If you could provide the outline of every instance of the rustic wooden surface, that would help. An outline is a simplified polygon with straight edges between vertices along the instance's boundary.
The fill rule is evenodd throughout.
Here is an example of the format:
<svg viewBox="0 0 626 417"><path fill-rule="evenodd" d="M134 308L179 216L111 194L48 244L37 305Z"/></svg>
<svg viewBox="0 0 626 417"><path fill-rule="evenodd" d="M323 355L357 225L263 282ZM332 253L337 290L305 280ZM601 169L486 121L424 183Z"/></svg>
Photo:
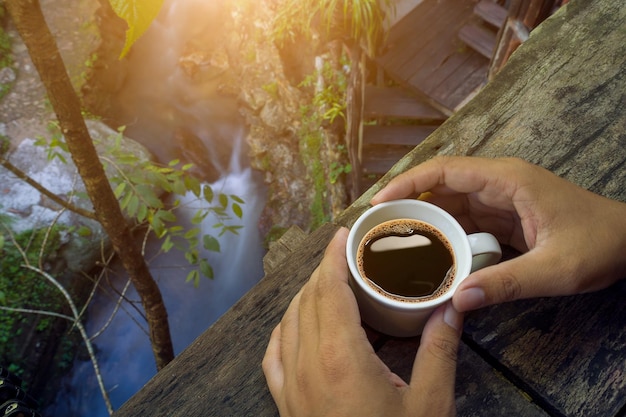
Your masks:
<svg viewBox="0 0 626 417"><path fill-rule="evenodd" d="M530 39L522 45L492 83L413 151L335 220L337 224L349 226L368 205L369 197L393 176L437 154L519 156L548 168L576 183L611 198L626 201L626 11L626 3L612 0L574 1L536 29ZM568 297L518 301L481 310L468 315L461 351L457 384L457 404L460 416L625 416L626 410L626 283L621 283L599 293ZM271 330L280 319L289 302L318 263L337 226L328 223L305 238L259 284L113 415L117 417L144 415L157 416L274 416L278 414L264 382L260 364ZM418 341L380 338L374 342L380 354L402 375L407 375Z"/></svg>
<svg viewBox="0 0 626 417"><path fill-rule="evenodd" d="M463 43L458 37L459 30L468 23L481 21L473 13L476 0L425 0L391 29L384 52L376 61L392 78L418 94L422 94L430 103L446 114L451 114L473 92L481 87L486 82L489 60Z"/></svg>

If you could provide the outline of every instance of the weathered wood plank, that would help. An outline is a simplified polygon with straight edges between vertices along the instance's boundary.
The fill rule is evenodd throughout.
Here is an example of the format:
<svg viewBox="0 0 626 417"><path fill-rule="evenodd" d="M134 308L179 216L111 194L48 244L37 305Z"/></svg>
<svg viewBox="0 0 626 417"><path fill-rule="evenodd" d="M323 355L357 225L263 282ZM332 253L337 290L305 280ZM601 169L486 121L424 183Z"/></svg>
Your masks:
<svg viewBox="0 0 626 417"><path fill-rule="evenodd" d="M289 254L298 247L301 242L306 238L307 234L300 229L297 225L292 225L280 238L280 239L270 244L270 249L263 259L263 266L265 274L266 275L274 271Z"/></svg>
<svg viewBox="0 0 626 417"><path fill-rule="evenodd" d="M417 119L437 121L444 121L447 117L439 111L420 99L399 88L392 88L376 87L368 84L365 88L364 118L374 118L389 117L405 119Z"/></svg>
<svg viewBox="0 0 626 417"><path fill-rule="evenodd" d="M500 28L504 24L506 20L508 15L508 11L503 7L499 5L493 0L480 0L474 8L474 13L486 22L490 24L496 28Z"/></svg>
<svg viewBox="0 0 626 417"><path fill-rule="evenodd" d="M466 345L462 343L459 350L459 360L457 368L456 400L457 404L457 413L459 417L500 417L504 416L527 417L547 417L548 414L531 401L529 397L510 382L493 370L489 364ZM411 373L415 355L419 346L419 337L409 339L393 339L386 343L376 354L388 365L390 369L406 381L410 381Z"/></svg>
<svg viewBox="0 0 626 417"><path fill-rule="evenodd" d="M427 42L424 48L416 49L411 46L407 47L406 53L411 54L411 58L404 61L401 65L394 62L384 67L402 80L414 79L421 80L426 78L439 67L445 58L453 54L458 48L457 31L472 18L472 3L467 1L449 0L444 0L431 7L437 10L438 14L433 17L437 23L437 30L432 33L420 31L421 36L414 42Z"/></svg>
<svg viewBox="0 0 626 417"><path fill-rule="evenodd" d="M436 28L437 17L440 12L437 8L431 6L433 0L428 0L418 6L395 26L391 30L386 40L384 53L376 59L378 63L384 66L393 67L400 66L407 60L412 58L415 53L427 46L429 41L433 39L436 33L435 26ZM423 32L425 36L416 37L418 27L420 33Z"/></svg>
<svg viewBox="0 0 626 417"><path fill-rule="evenodd" d="M365 204L372 194L393 176L437 154L497 156L517 156L546 167L576 183L614 199L626 201L626 58L626 32L622 29L626 16L626 5L605 1L573 2L542 24L518 50L498 75L476 97L401 161L375 186L364 195L357 204ZM566 299L538 300L498 306L473 316L469 323L486 353L506 363L511 374L519 383L535 388L537 397L546 399L552 413L569 416L612 415L626 405L626 349L623 311L618 309L615 317L611 314L617 300L624 300L623 285L603 293ZM512 320L497 327L496 318L521 315L529 308L536 316L535 321ZM548 326L540 339L534 327L543 320L557 320L560 326ZM522 342L512 336L520 333L526 337ZM490 337L498 338L498 344L489 344ZM574 374L578 363L582 366L580 374ZM572 344L571 334L576 336L578 344ZM594 309L600 309L599 315L588 313ZM622 343L613 344L606 339L614 339ZM581 27L594 28L588 31L580 31Z"/></svg>
<svg viewBox="0 0 626 417"><path fill-rule="evenodd" d="M363 127L363 141L364 145L372 144L387 145L407 145L413 147L420 143L437 128L437 126L427 125L367 125Z"/></svg>
<svg viewBox="0 0 626 417"><path fill-rule="evenodd" d="M377 174L381 176L387 172L396 163L410 151L412 147L406 146L368 146L364 151L364 155L365 157L362 166L362 171L364 175L373 174Z"/></svg>
<svg viewBox="0 0 626 417"><path fill-rule="evenodd" d="M481 27L475 24L469 24L462 27L459 31L458 35L460 40L478 52L486 58L490 60L496 45L496 33Z"/></svg>
<svg viewBox="0 0 626 417"><path fill-rule="evenodd" d="M626 33L622 28L626 17L626 3L609 0L597 0L592 2L574 1L534 31L530 39L521 46L502 70L475 98L404 158L380 181L356 201L335 220L337 224L351 225L362 211L368 208L371 196L393 176L438 154L501 156L520 156L552 169L571 180L612 198L626 201L625 172L626 148ZM467 321L469 341L488 358L500 359L509 380L535 390L533 395L550 403L544 406L558 416L615 415L615 409L624 410L626 386L626 347L624 323L624 283L602 293L558 299L525 301L501 305L472 314ZM298 248L215 324L123 406L114 416L274 416L276 409L265 384L260 364L271 330L280 319L289 301L314 269L335 229L334 225L325 225L306 238ZM487 394L474 395L475 406L468 406L466 415L479 415L481 401L488 402L502 394L501 405L514 404L520 396L487 390ZM482 373L458 379L458 393L469 392L492 373L487 366ZM462 349L461 364L473 360L473 353ZM394 356L393 344L388 346L389 354Z"/></svg>
<svg viewBox="0 0 626 417"><path fill-rule="evenodd" d="M604 291L580 296L519 301L490 308L472 315L465 327L465 331L481 349L506 368L505 373L512 374L537 402L551 405L549 410L552 415L593 417L614 416L626 405L626 332L624 328L626 321L626 282L622 282Z"/></svg>
<svg viewBox="0 0 626 417"><path fill-rule="evenodd" d="M443 105L456 111L460 108L479 91L487 82L488 65L488 60L477 53L473 53L471 57L466 62L464 66L455 71L445 80L430 93Z"/></svg>

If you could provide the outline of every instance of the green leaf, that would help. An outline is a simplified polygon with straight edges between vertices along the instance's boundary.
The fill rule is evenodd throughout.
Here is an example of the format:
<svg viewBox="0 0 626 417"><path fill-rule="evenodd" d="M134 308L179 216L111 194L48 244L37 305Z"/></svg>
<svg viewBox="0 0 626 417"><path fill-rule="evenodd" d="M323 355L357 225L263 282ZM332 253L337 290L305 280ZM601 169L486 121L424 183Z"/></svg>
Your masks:
<svg viewBox="0 0 626 417"><path fill-rule="evenodd" d="M88 237L92 235L92 231L89 227L82 225L84 226L80 226L77 231L77 234L82 237Z"/></svg>
<svg viewBox="0 0 626 417"><path fill-rule="evenodd" d="M230 197L232 200L236 202L241 204L245 204L245 201L237 195L231 194Z"/></svg>
<svg viewBox="0 0 626 417"><path fill-rule="evenodd" d="M234 213L237 217L241 219L243 214L243 213L242 209L240 205L236 203L233 203L232 205L232 209Z"/></svg>
<svg viewBox="0 0 626 417"><path fill-rule="evenodd" d="M216 252L220 252L221 250L219 241L214 237L210 235L204 235L203 238L203 247L207 250L213 251Z"/></svg>
<svg viewBox="0 0 626 417"><path fill-rule="evenodd" d="M210 186L206 185L205 185L203 189L203 193L205 201L209 202L207 203L212 203L213 197L214 199L214 194L212 189Z"/></svg>
<svg viewBox="0 0 626 417"><path fill-rule="evenodd" d="M194 249L192 250L190 250L185 253L185 258L189 263L190 264L194 265L198 263L198 250Z"/></svg>
<svg viewBox="0 0 626 417"><path fill-rule="evenodd" d="M127 165L134 165L138 163L139 162L139 158L132 154L118 154L120 155L116 155L116 162L119 163Z"/></svg>
<svg viewBox="0 0 626 417"><path fill-rule="evenodd" d="M138 208L137 214L136 218L139 223L141 223L145 221L147 216L148 208L145 204L140 204Z"/></svg>
<svg viewBox="0 0 626 417"><path fill-rule="evenodd" d="M150 224L155 233L158 238L162 238L166 233L165 227L163 223L159 217L155 215L150 220Z"/></svg>
<svg viewBox="0 0 626 417"><path fill-rule="evenodd" d="M171 161L168 164L169 167L174 167L180 163L180 160L179 159L175 159Z"/></svg>
<svg viewBox="0 0 626 417"><path fill-rule="evenodd" d="M171 238L168 234L165 239L161 246L161 249L166 253L170 251L174 245L172 241L171 242Z"/></svg>
<svg viewBox="0 0 626 417"><path fill-rule="evenodd" d="M128 52L133 44L139 39L148 28L152 22L157 16L163 4L163 0L109 0L113 9L118 16L125 20L128 26L126 33L126 39L124 47L120 55L120 59L124 57Z"/></svg>
<svg viewBox="0 0 626 417"><path fill-rule="evenodd" d="M127 208L127 212L130 217L134 217L137 215L139 206L139 198L135 195L133 195L130 200Z"/></svg>
<svg viewBox="0 0 626 417"><path fill-rule="evenodd" d="M220 193L219 196L219 200L221 207L225 209L228 205L228 197L226 194Z"/></svg>
<svg viewBox="0 0 626 417"><path fill-rule="evenodd" d="M133 193L130 192L125 194L120 203L121 208L124 210L126 210L128 205L129 204L132 197L134 196Z"/></svg>
<svg viewBox="0 0 626 417"><path fill-rule="evenodd" d="M184 235L184 238L187 239L191 239L195 237L200 233L200 229L197 228L193 228L188 230L187 231Z"/></svg>
<svg viewBox="0 0 626 417"><path fill-rule="evenodd" d="M6 296L4 292L2 291L0 291L0 304L6 305Z"/></svg>
<svg viewBox="0 0 626 417"><path fill-rule="evenodd" d="M187 188L187 189L191 190L196 197L200 197L201 190L200 183L197 178L191 175L186 174L185 176L184 174L184 183Z"/></svg>
<svg viewBox="0 0 626 417"><path fill-rule="evenodd" d="M199 264L201 273L205 276L210 279L214 279L214 272L212 267L208 262L206 259L201 259Z"/></svg>
<svg viewBox="0 0 626 417"><path fill-rule="evenodd" d="M185 183L179 179L177 179L171 181L172 191L176 194L181 195L185 195L187 191L187 188Z"/></svg>
<svg viewBox="0 0 626 417"><path fill-rule="evenodd" d="M198 225L203 222L206 217L208 214L208 212L206 211L198 210L194 215L191 220L192 224L197 225Z"/></svg>
<svg viewBox="0 0 626 417"><path fill-rule="evenodd" d="M195 270L190 271L188 275L187 274L186 282L194 281L193 282L195 287L198 287L199 283L199 278L200 278L198 270L194 269Z"/></svg>
<svg viewBox="0 0 626 417"><path fill-rule="evenodd" d="M165 210L158 210L155 214L155 216L157 216L162 220L166 222L176 222L177 218L176 217L171 211Z"/></svg>
<svg viewBox="0 0 626 417"><path fill-rule="evenodd" d="M157 196L153 189L149 185L140 184L135 187L136 192L139 196L149 207L156 208L163 208L163 203Z"/></svg>

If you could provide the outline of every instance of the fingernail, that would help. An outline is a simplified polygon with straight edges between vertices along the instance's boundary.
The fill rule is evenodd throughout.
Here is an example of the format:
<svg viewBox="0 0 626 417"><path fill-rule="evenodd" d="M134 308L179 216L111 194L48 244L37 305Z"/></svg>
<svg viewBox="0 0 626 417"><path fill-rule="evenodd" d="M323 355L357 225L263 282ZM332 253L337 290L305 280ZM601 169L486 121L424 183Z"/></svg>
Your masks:
<svg viewBox="0 0 626 417"><path fill-rule="evenodd" d="M476 287L472 287L460 291L457 297L456 303L459 308L459 311L463 312L477 309L483 307L485 304L486 297L483 289Z"/></svg>
<svg viewBox="0 0 626 417"><path fill-rule="evenodd" d="M454 307L451 302L448 303L444 312L443 321L451 327L458 331L461 331L463 317Z"/></svg>

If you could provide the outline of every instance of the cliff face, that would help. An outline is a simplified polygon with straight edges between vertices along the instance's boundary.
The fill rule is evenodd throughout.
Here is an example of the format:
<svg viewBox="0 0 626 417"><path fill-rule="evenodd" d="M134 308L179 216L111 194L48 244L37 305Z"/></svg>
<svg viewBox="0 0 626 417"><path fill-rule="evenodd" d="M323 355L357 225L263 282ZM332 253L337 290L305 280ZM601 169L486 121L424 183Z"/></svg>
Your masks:
<svg viewBox="0 0 626 417"><path fill-rule="evenodd" d="M270 235L295 225L307 231L330 219L346 205L346 195L339 177L342 169L347 166L341 144L343 128L339 118L332 124L319 118L313 123L315 109L312 105L316 87L316 59L331 63L341 71L336 53L313 37L296 33L282 41L277 41L276 18L284 2L275 0L223 2L209 6L198 5L197 13L189 17L186 25L197 25L178 57L178 66L192 84L194 97L219 96L236 100L236 112L242 116L246 127L249 159L252 167L263 172L268 188L267 204L259 225L263 235ZM132 70L125 61L117 59L124 35L124 25L110 10L105 1L101 0L100 27L107 29L90 80L84 89L85 101L93 113L115 120L119 112L111 98L123 91L128 72ZM311 81L306 87L301 84L307 79Z"/></svg>
<svg viewBox="0 0 626 417"><path fill-rule="evenodd" d="M341 149L343 126L339 123L329 123L310 113L323 110L312 104L321 79L319 63L326 62L341 71L335 43L325 44L319 41L312 28L298 28L302 31L311 31L306 36L302 33L280 34L279 14L283 11L286 1L265 0L255 1L226 2L215 13L220 17L214 20L219 25L214 30L202 33L192 42L186 56L181 58L189 74L201 85L207 79L215 80L215 73L219 71L217 93L237 97L238 106L248 128L247 140L252 167L262 171L269 189L268 200L260 225L262 233L267 234L285 229L295 224L304 230L309 230L331 218L345 207L347 197L341 181L331 174L331 167L346 166Z"/></svg>

